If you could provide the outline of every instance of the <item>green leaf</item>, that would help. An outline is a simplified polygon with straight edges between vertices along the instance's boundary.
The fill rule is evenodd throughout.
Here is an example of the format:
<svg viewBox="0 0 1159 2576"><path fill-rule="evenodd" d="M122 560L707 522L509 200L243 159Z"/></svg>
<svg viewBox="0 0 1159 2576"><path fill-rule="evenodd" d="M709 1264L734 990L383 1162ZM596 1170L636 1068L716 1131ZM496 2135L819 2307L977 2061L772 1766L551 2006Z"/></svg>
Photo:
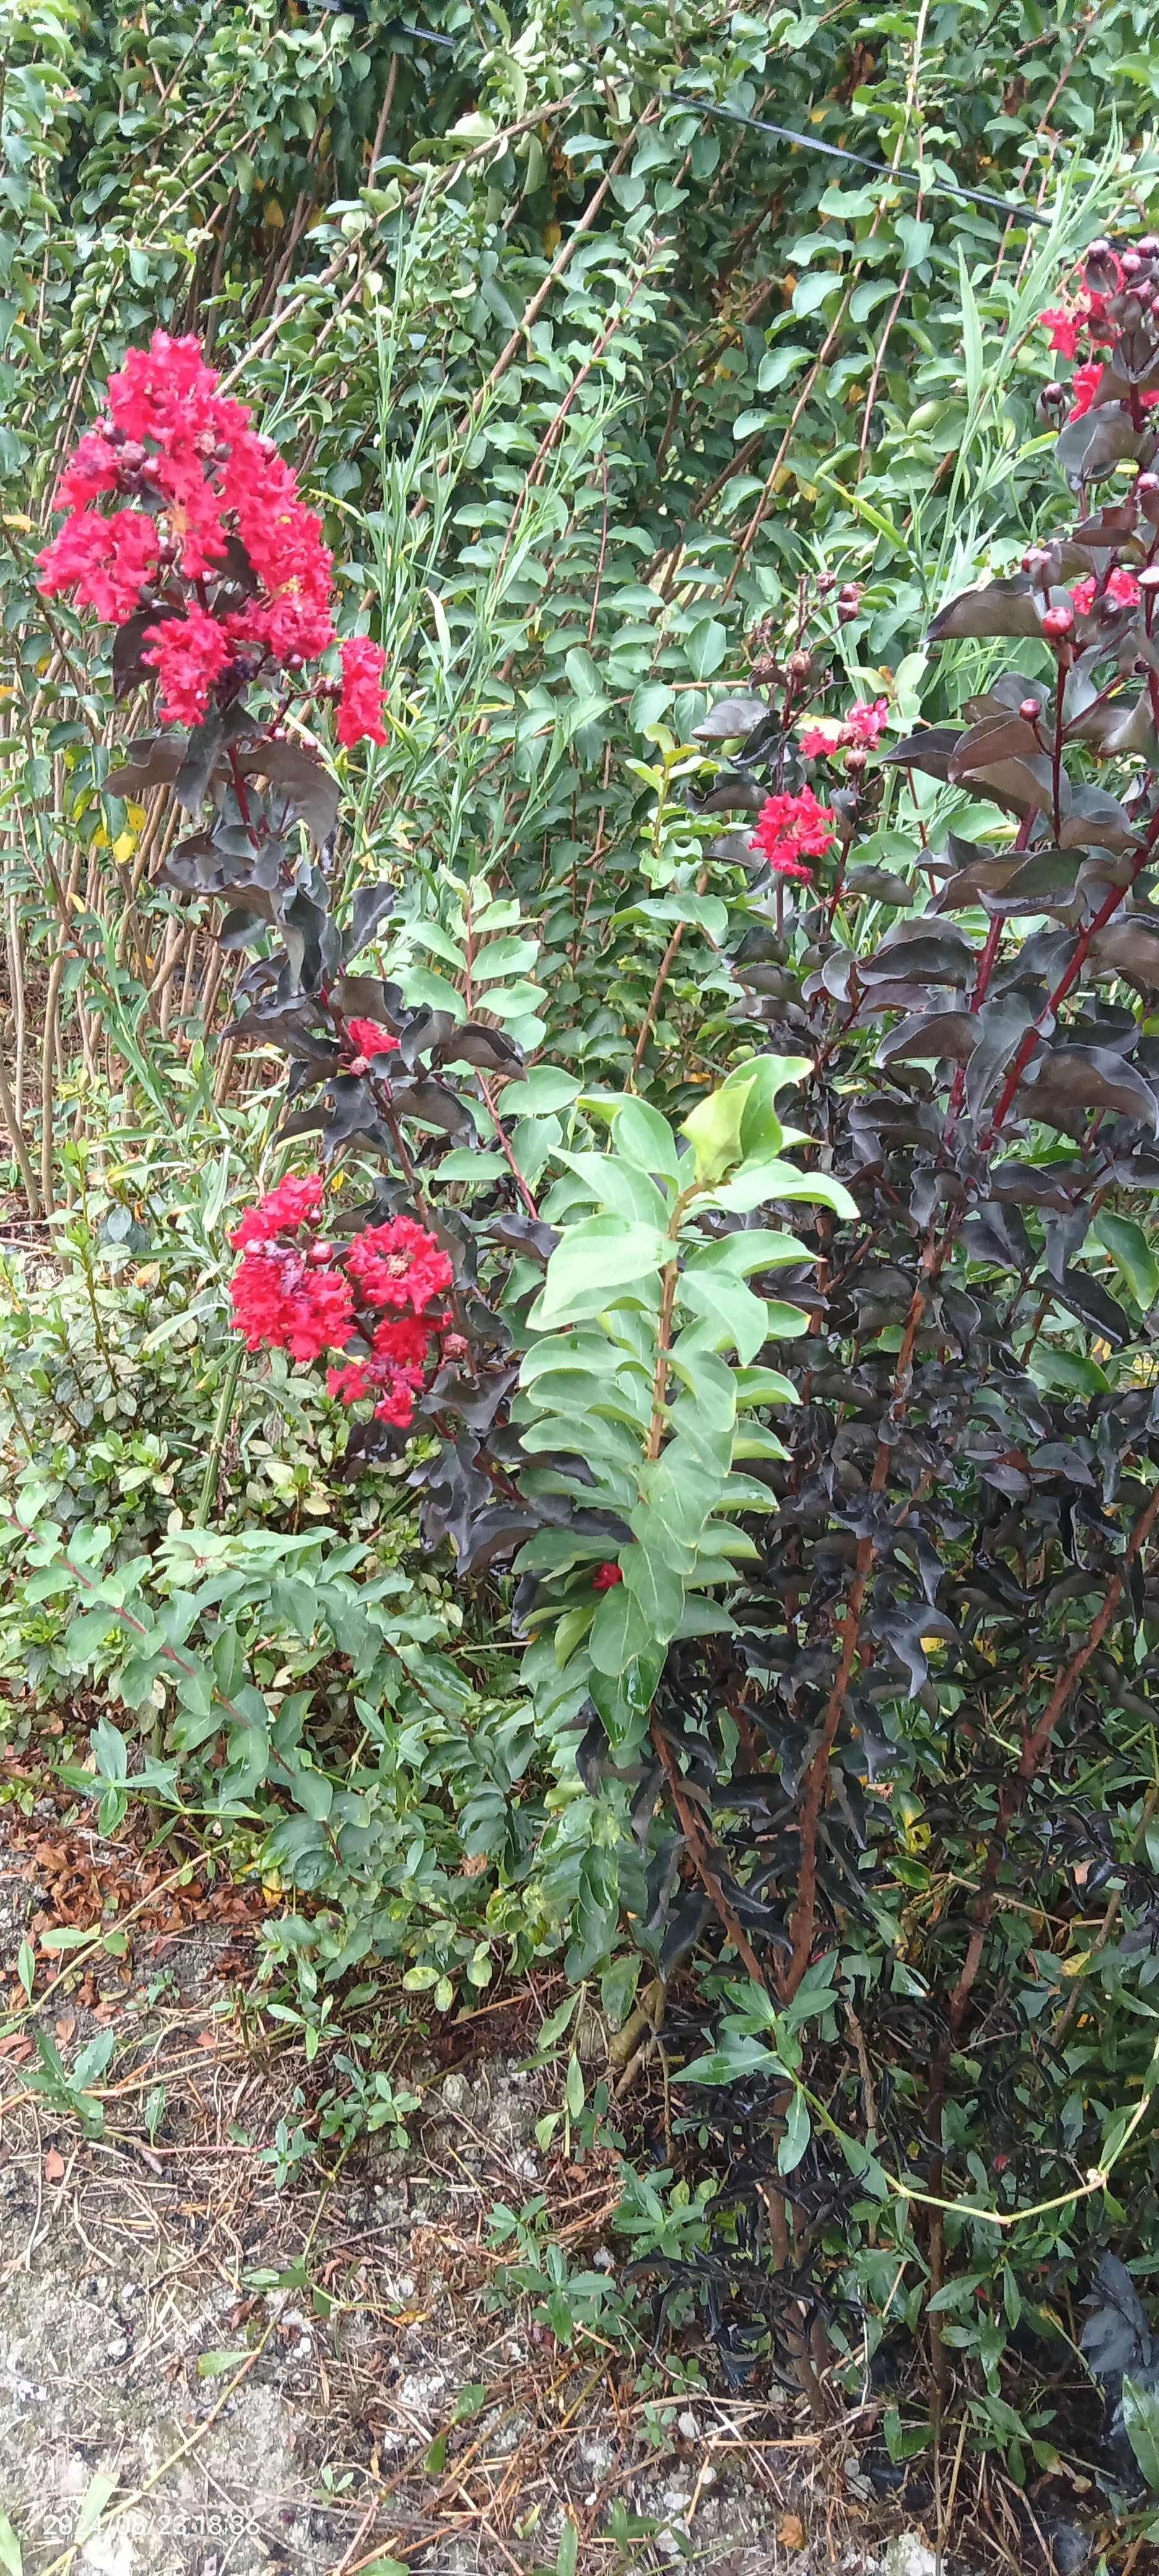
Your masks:
<svg viewBox="0 0 1159 2576"><path fill-rule="evenodd" d="M578 2528L569 2515L562 2528L558 2545L555 2576L575 2576L578 2552Z"/></svg>
<svg viewBox="0 0 1159 2576"><path fill-rule="evenodd" d="M642 1544L638 1541L621 1550L619 1561L626 1589L632 1593L653 1636L659 1640L669 1638L679 1621L684 1603L684 1586L680 1576L665 1558L659 1545ZM658 1525L658 1514L647 1515L650 1526L662 1541L663 1534Z"/></svg>
<svg viewBox="0 0 1159 2576"><path fill-rule="evenodd" d="M17 1960L17 1974L26 1996L31 2001L35 1974L35 1954L30 1942L25 1937L20 1943Z"/></svg>
<svg viewBox="0 0 1159 2576"><path fill-rule="evenodd" d="M73 2539L73 2547L80 2545L93 2534L108 2503L120 2482L115 2474L104 2470L97 2470L91 2479L82 2501Z"/></svg>
<svg viewBox="0 0 1159 2576"><path fill-rule="evenodd" d="M1146 1315L1159 1300L1159 1263L1140 1225L1134 1220L1102 1210L1094 1220L1092 1232L1114 1259L1136 1303Z"/></svg>
<svg viewBox="0 0 1159 2576"><path fill-rule="evenodd" d="M695 624L686 640L685 649L689 667L697 680L706 680L712 677L720 667L728 647L728 633L724 625L709 616L701 619Z"/></svg>
<svg viewBox="0 0 1159 2576"><path fill-rule="evenodd" d="M552 1066L537 1066L520 1079L507 1085L502 1091L500 1103L503 1120L548 1115L568 1107L576 1100L581 1087L579 1081Z"/></svg>
<svg viewBox="0 0 1159 2576"><path fill-rule="evenodd" d="M779 2171L786 2175L792 2172L800 2162L808 2147L811 2135L811 2124L808 2106L803 2093L798 2090L793 2094L786 2119L785 2129L779 2144L777 2162Z"/></svg>
<svg viewBox="0 0 1159 2576"><path fill-rule="evenodd" d="M788 1163L776 1160L747 1167L733 1182L713 1189L710 1204L731 1212L747 1212L756 1207L784 1200L799 1200L824 1205L843 1218L856 1221L861 1211L845 1186L830 1175L801 1170Z"/></svg>
<svg viewBox="0 0 1159 2576"><path fill-rule="evenodd" d="M21 2545L7 2515L0 2511L0 2567L4 2572L4 2576L24 2576Z"/></svg>
<svg viewBox="0 0 1159 2576"><path fill-rule="evenodd" d="M779 2058L754 2037L741 2036L729 2039L726 2047L714 2050L693 2061L682 2070L680 2082L715 2086L731 2082L753 2073L773 2075L785 2072Z"/></svg>
<svg viewBox="0 0 1159 2576"><path fill-rule="evenodd" d="M591 1316L609 1302L613 1295L656 1275L674 1249L660 1228L625 1220L613 1214L588 1218L569 1228L549 1261L544 1289L531 1317L533 1327L544 1330Z"/></svg>
<svg viewBox="0 0 1159 2576"><path fill-rule="evenodd" d="M627 1666L653 1644L654 1634L649 1619L626 1582L603 1593L591 1629L588 1652L597 1671L615 1679L622 1676Z"/></svg>
<svg viewBox="0 0 1159 2576"><path fill-rule="evenodd" d="M572 2119L577 2118L583 2110L585 2099L585 2082L578 2058L573 2052L568 2065L565 2087L565 2096L568 2112Z"/></svg>
<svg viewBox="0 0 1159 2576"><path fill-rule="evenodd" d="M211 2350L199 2355L196 2366L197 2377L202 2380L212 2380L238 2370L249 2357L248 2351L243 2348Z"/></svg>
<svg viewBox="0 0 1159 2576"><path fill-rule="evenodd" d="M630 1953L615 1959L603 1973L600 1983L601 2005L606 2016L615 2030L623 2026L633 2005L643 1962L639 1953Z"/></svg>
<svg viewBox="0 0 1159 2576"><path fill-rule="evenodd" d="M962 317L963 349L968 403L972 411L977 408L983 381L983 351L981 327L977 304L967 266L964 243L958 242L959 296Z"/></svg>
<svg viewBox="0 0 1159 2576"><path fill-rule="evenodd" d="M1124 2427L1141 2472L1152 2492L1159 2492L1159 2393L1142 2388L1125 2376L1122 2391L1122 2406Z"/></svg>
<svg viewBox="0 0 1159 2576"><path fill-rule="evenodd" d="M667 1120L649 1103L629 1098L614 1113L613 1132L617 1153L646 1173L660 1176L678 1183L680 1175L675 1138Z"/></svg>

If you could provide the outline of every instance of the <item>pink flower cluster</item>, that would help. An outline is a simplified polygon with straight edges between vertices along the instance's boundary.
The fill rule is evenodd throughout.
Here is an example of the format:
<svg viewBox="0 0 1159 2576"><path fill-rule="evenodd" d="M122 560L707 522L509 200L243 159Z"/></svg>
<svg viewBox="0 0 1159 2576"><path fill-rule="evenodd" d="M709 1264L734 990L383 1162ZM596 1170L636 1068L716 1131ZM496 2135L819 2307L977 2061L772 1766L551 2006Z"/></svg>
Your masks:
<svg viewBox="0 0 1159 2576"><path fill-rule="evenodd" d="M303 504L294 471L270 438L253 430L250 407L223 394L197 340L156 331L147 350L132 350L108 385L108 415L83 436L53 495L66 523L39 557L39 586L46 595L68 592L105 622L121 626L141 610L156 607L158 620L146 629L144 661L158 673L161 720L191 727L203 720L219 683L236 690L263 672L299 671L334 644L332 559L317 515ZM382 725L384 652L368 638L358 636L341 644L342 678L336 729L341 744L386 740ZM206 598L205 584L235 572L229 549L239 541L257 584L252 596L219 612ZM129 504L106 514L92 505L110 494Z"/></svg>
<svg viewBox="0 0 1159 2576"><path fill-rule="evenodd" d="M246 1214L230 1241L242 1257L230 1288L234 1323L251 1350L264 1346L285 1349L297 1361L309 1363L330 1351L348 1350L347 1359L327 1372L327 1392L349 1405L373 1395L375 1417L405 1430L413 1420L415 1396L423 1386L432 1347L451 1319L445 1311L428 1311L453 1282L452 1263L433 1235L412 1219L401 1215L354 1238L344 1254L316 1234L324 1188L321 1174L285 1179Z"/></svg>
<svg viewBox="0 0 1159 2576"><path fill-rule="evenodd" d="M808 881L812 871L801 863L804 856L822 857L834 840L834 810L820 805L812 789L807 788L797 795L783 794L767 798L760 812L749 846L763 851L774 873Z"/></svg>
<svg viewBox="0 0 1159 2576"><path fill-rule="evenodd" d="M1138 580L1126 567L1114 566L1107 575L1103 595L1117 606L1126 608L1138 606L1141 596ZM1093 575L1082 579L1071 587L1070 597L1077 615L1089 615L1099 594L1098 579Z"/></svg>
<svg viewBox="0 0 1159 2576"><path fill-rule="evenodd" d="M815 723L803 729L798 740L802 755L807 759L833 758L854 747L875 748L889 719L889 701L882 697L872 702L857 701L840 723Z"/></svg>

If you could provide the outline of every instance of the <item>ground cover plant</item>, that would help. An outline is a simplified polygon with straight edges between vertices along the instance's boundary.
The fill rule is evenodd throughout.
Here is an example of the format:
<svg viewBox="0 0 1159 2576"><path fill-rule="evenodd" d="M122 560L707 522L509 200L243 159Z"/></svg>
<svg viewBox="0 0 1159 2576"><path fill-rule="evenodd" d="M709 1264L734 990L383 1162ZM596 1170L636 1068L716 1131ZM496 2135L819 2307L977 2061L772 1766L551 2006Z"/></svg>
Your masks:
<svg viewBox="0 0 1159 2576"><path fill-rule="evenodd" d="M64 1719L59 1759L108 1832L144 1797L163 1837L215 1835L288 1893L266 1954L318 2044L349 1979L394 1967L435 2016L548 1959L569 1985L541 2045L558 2053L568 2135L619 2140L632 2282L660 2337L738 2384L787 2385L824 2421L873 2392L881 2484L983 2453L1040 2501L1094 2475L1132 2544L1158 2467L1151 2318L1156 1877L1157 1144L1159 336L1149 148L1103 150L1090 99L1150 94L1146 33L1125 9L1085 26L1080 57L1035 18L987 102L959 20L555 22L489 30L238 13L146 60L135 29L30 17L9 64L11 283L4 1118L11 1138L5 1656L15 1735ZM532 2213L506 2212L517 2285L540 2279L553 2332L609 2318L601 2276L546 2268ZM887 165L886 182L768 136L782 122ZM606 2020L609 2068L594 2087L575 2042L593 1999ZM176 104L213 149L173 150Z"/></svg>

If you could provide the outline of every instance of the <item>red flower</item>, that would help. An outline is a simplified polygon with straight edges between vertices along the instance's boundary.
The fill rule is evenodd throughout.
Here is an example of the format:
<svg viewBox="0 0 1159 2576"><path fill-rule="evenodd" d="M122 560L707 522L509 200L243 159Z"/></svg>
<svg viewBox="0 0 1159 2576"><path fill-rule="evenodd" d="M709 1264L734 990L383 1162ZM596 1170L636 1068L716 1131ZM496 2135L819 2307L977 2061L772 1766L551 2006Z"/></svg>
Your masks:
<svg viewBox="0 0 1159 2576"><path fill-rule="evenodd" d="M1068 313L1065 308L1044 310L1039 317L1040 325L1051 329L1049 345L1051 351L1056 351L1072 361L1076 354L1078 342L1086 327L1088 316L1087 310L1081 306Z"/></svg>
<svg viewBox="0 0 1159 2576"><path fill-rule="evenodd" d="M101 620L121 626L137 611L144 585L157 559L161 543L155 521L143 512L125 509L107 518L87 509L76 512L38 557L40 591L47 595L72 590L82 605L91 605Z"/></svg>
<svg viewBox="0 0 1159 2576"><path fill-rule="evenodd" d="M204 362L199 341L192 335L174 338L162 330L154 331L148 350L129 350L122 370L108 380L108 405L114 423L130 441L154 440L164 448L175 434L191 436L212 433L215 442L237 437L252 416L245 404L217 395L218 373Z"/></svg>
<svg viewBox="0 0 1159 2576"><path fill-rule="evenodd" d="M591 1579L593 1589L601 1593L606 1592L623 1581L622 1569L618 1563L609 1560L597 1567Z"/></svg>
<svg viewBox="0 0 1159 2576"><path fill-rule="evenodd" d="M365 738L384 745L387 738L382 722L383 706L382 677L386 658L383 649L366 636L343 640L340 647L343 679L336 729L339 742L349 748Z"/></svg>
<svg viewBox="0 0 1159 2576"><path fill-rule="evenodd" d="M242 613L252 638L262 641L276 659L311 658L324 651L333 639L331 554L323 542L320 519L301 502L295 474L269 439L245 428L234 441L221 478L222 506L235 513L242 542L270 600Z"/></svg>
<svg viewBox="0 0 1159 2576"><path fill-rule="evenodd" d="M322 1175L316 1173L305 1177L288 1176L246 1213L230 1239L232 1247L240 1251L250 1245L270 1243L281 1232L293 1233L315 1218L320 1207L323 1193Z"/></svg>
<svg viewBox="0 0 1159 2576"><path fill-rule="evenodd" d="M807 788L798 795L779 795L768 798L761 810L749 845L764 852L774 873L809 880L810 870L800 863L802 854L820 858L834 841L834 811L820 806L811 788Z"/></svg>
<svg viewBox="0 0 1159 2576"><path fill-rule="evenodd" d="M872 703L863 701L856 702L845 720L843 730L855 743L869 747L875 747L889 719L890 710L888 698L881 697Z"/></svg>
<svg viewBox="0 0 1159 2576"><path fill-rule="evenodd" d="M346 1262L347 1274L355 1280L367 1304L420 1309L435 1295L450 1287L453 1276L452 1262L428 1231L411 1219L400 1215L381 1226L367 1228L351 1245Z"/></svg>
<svg viewBox="0 0 1159 2576"><path fill-rule="evenodd" d="M1124 567L1116 566L1107 574L1104 595L1121 608L1138 606L1141 596L1139 584L1134 574ZM1082 579L1071 587L1070 598L1078 615L1089 615L1095 602L1098 591L1097 578L1092 575Z"/></svg>
<svg viewBox="0 0 1159 2576"><path fill-rule="evenodd" d="M83 434L71 460L58 482L52 501L53 510L76 511L84 508L103 492L117 489L121 473L120 454L99 428Z"/></svg>
<svg viewBox="0 0 1159 2576"><path fill-rule="evenodd" d="M368 1019L353 1018L347 1022L347 1035L356 1055L367 1058L398 1050L399 1039L380 1024Z"/></svg>
<svg viewBox="0 0 1159 2576"><path fill-rule="evenodd" d="M799 737L799 750L805 759L817 759L829 757L840 748L840 734L830 732L819 726L812 726L802 731Z"/></svg>
<svg viewBox="0 0 1159 2576"><path fill-rule="evenodd" d="M430 1344L441 1320L404 1316L381 1321L376 1327L369 1356L327 1371L327 1392L348 1406L373 1393L376 1397L375 1417L405 1429L413 1419L415 1393L421 1391Z"/></svg>
<svg viewBox="0 0 1159 2576"><path fill-rule="evenodd" d="M263 1345L286 1349L294 1359L305 1363L316 1359L327 1349L342 1346L354 1325L353 1299L347 1280L336 1270L326 1265L310 1265L295 1248L268 1245L246 1249L231 1286L235 1328L242 1332L251 1351Z"/></svg>
<svg viewBox="0 0 1159 2576"><path fill-rule="evenodd" d="M1067 418L1072 420L1083 416L1091 409L1100 387L1104 371L1102 362L1090 361L1076 369L1071 383L1072 403Z"/></svg>
<svg viewBox="0 0 1159 2576"><path fill-rule="evenodd" d="M146 629L144 641L151 649L142 653L142 660L158 671L160 690L159 712L162 722L183 724L191 729L202 721L207 711L212 686L231 662L230 641L220 623L191 600L184 617L173 617Z"/></svg>

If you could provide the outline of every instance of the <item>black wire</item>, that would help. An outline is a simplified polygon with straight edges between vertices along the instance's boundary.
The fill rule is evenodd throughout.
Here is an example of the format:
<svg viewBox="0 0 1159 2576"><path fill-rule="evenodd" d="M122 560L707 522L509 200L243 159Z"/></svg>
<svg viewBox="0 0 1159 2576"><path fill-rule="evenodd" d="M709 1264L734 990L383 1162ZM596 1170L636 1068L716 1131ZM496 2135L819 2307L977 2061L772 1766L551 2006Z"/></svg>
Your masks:
<svg viewBox="0 0 1159 2576"><path fill-rule="evenodd" d="M1050 219L1023 201L1015 202L944 179L926 180L914 171L893 167L861 154L761 118L755 117L675 88L666 95L677 104L693 109L704 118L720 118L846 165L855 166L899 184L908 185L924 195L947 195L994 210L1022 222L1048 226ZM410 37L451 50L457 50L457 39L401 21L394 22Z"/></svg>
<svg viewBox="0 0 1159 2576"><path fill-rule="evenodd" d="M1026 223L1049 224L1050 219L1022 201L1014 202L946 180L928 181L913 171L891 167L860 154L765 120L674 90L668 94L679 103L694 107L707 117L719 117L790 143L824 157L857 166L898 183L907 184L927 195L947 194L999 211Z"/></svg>

